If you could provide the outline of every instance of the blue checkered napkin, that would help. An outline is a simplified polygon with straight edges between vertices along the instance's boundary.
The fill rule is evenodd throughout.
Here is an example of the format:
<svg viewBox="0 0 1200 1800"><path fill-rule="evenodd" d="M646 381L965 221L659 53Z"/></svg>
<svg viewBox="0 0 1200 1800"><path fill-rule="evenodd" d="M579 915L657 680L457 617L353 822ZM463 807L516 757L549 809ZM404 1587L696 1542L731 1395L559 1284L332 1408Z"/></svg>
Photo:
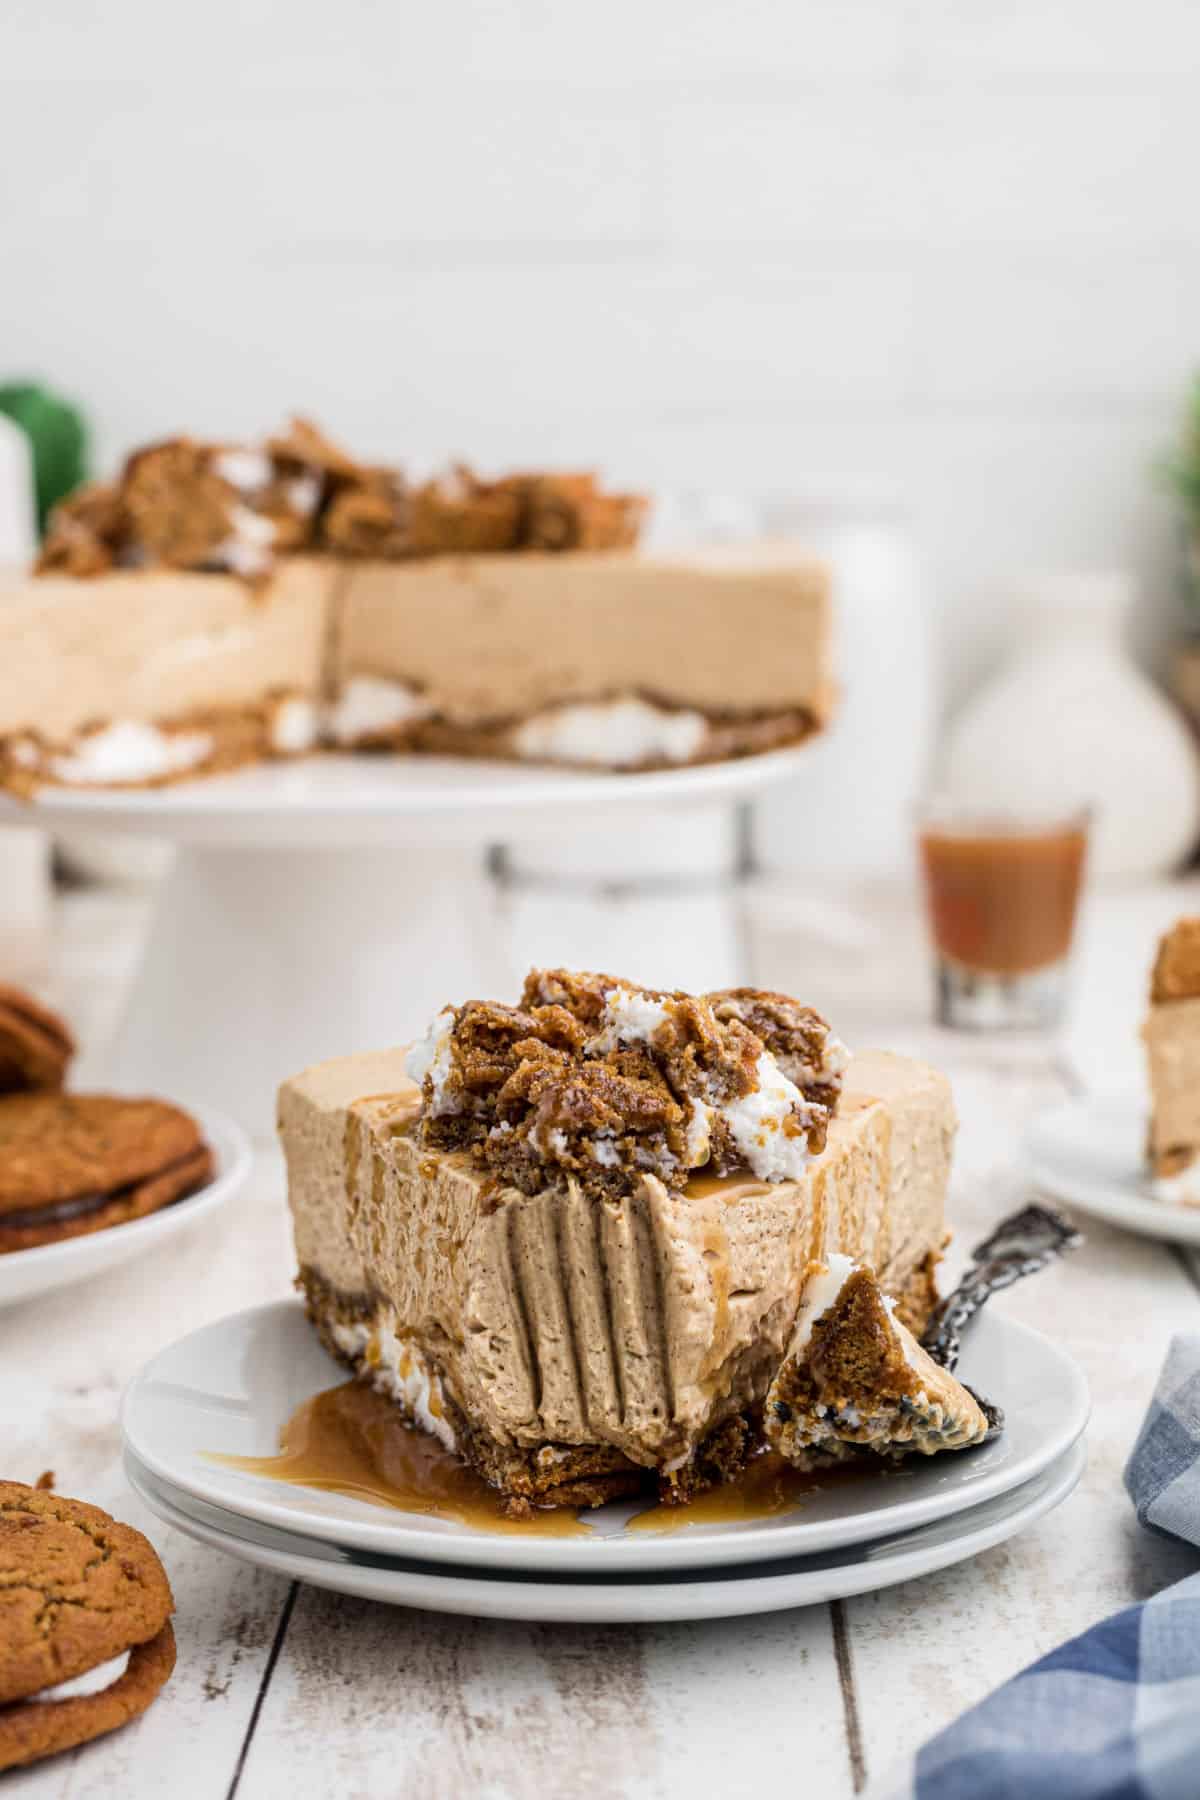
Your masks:
<svg viewBox="0 0 1200 1800"><path fill-rule="evenodd" d="M1141 1523L1156 1531L1200 1545L1200 1338L1178 1337L1173 1340L1156 1392L1125 1472L1126 1485ZM1200 1797L1200 1773L1194 1791Z"/></svg>
<svg viewBox="0 0 1200 1800"><path fill-rule="evenodd" d="M1019 1674L924 1746L898 1781L894 1777L880 1790L895 1800L1200 1800L1200 1577L1199 1573L1098 1624ZM1200 1547L1200 1337L1174 1339L1151 1406L1124 1477L1139 1517L1150 1528Z"/></svg>

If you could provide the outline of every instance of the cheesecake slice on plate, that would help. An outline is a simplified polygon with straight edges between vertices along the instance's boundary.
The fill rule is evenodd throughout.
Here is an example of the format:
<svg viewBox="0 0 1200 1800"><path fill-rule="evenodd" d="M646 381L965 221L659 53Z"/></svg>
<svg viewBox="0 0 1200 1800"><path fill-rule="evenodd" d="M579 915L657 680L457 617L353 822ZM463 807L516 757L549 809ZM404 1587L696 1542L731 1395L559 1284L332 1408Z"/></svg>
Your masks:
<svg viewBox="0 0 1200 1800"><path fill-rule="evenodd" d="M1200 917L1180 919L1160 940L1152 975L1149 1012L1143 1028L1151 1097L1151 1113L1147 1150L1154 1196L1169 1203L1200 1208Z"/></svg>
<svg viewBox="0 0 1200 1800"><path fill-rule="evenodd" d="M648 990L609 977L534 970L516 1007L477 1002L445 1009L419 1046L321 1063L284 1084L278 1104L301 1286L315 1327L333 1354L395 1399L400 1412L472 1463L518 1513L533 1506L588 1505L647 1490L676 1501L736 1472L761 1443L762 1406L793 1335L801 1293L812 1265L840 1252L874 1267L901 1316L919 1329L932 1307L955 1119L948 1083L929 1067L881 1052L848 1057L820 1015L784 997L740 990L698 997Z"/></svg>

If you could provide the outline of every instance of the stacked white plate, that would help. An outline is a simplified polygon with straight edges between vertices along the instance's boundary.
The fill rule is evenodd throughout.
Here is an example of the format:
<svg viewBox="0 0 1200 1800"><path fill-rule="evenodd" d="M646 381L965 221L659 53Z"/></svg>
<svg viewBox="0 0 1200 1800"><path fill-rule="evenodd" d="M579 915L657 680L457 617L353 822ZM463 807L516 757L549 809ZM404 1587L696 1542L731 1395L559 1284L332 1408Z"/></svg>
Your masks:
<svg viewBox="0 0 1200 1800"><path fill-rule="evenodd" d="M278 1448L280 1427L302 1402L341 1378L295 1302L282 1302L245 1312L194 1333L157 1356L130 1387L122 1413L126 1466L131 1483L155 1513L201 1543L293 1578L370 1599L453 1613L511 1619L594 1622L681 1620L770 1611L873 1590L948 1566L1007 1539L1067 1498L1082 1474L1089 1402L1084 1378L1065 1354L1035 1331L985 1312L970 1329L960 1372L964 1380L1005 1408L1009 1426L996 1441L974 1451L929 1458L816 1491L787 1514L653 1532L626 1529L636 1508L627 1502L586 1513L587 1535L563 1538L495 1532L248 1474L213 1460L213 1454L268 1456Z"/></svg>
<svg viewBox="0 0 1200 1800"><path fill-rule="evenodd" d="M1124 1092L1082 1094L1036 1116L1026 1132L1026 1157L1031 1179L1043 1190L1100 1219L1135 1233L1200 1246L1200 1208L1161 1199L1154 1194L1146 1157L1148 1107L1136 1094Z"/></svg>

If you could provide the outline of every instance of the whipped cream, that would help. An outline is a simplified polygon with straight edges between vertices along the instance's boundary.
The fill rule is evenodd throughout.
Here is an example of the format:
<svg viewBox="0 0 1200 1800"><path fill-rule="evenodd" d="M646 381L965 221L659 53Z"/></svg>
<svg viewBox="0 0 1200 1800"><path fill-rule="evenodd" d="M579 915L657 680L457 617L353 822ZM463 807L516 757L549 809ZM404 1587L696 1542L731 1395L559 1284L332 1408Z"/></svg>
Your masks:
<svg viewBox="0 0 1200 1800"><path fill-rule="evenodd" d="M315 511L321 492L321 481L316 475L306 474L294 478L287 482L284 489L285 499L290 510L299 517L307 518Z"/></svg>
<svg viewBox="0 0 1200 1800"><path fill-rule="evenodd" d="M389 731L403 725L429 716L433 709L429 702L408 684L393 679L368 675L355 675L344 681L338 697L329 708L326 722L329 735L337 744L351 744L364 737Z"/></svg>
<svg viewBox="0 0 1200 1800"><path fill-rule="evenodd" d="M803 1289L796 1317L795 1331L789 1350L789 1356L799 1356L807 1347L814 1325L834 1305L846 1283L860 1266L850 1257L840 1253L831 1253L824 1264L810 1274Z"/></svg>
<svg viewBox="0 0 1200 1800"><path fill-rule="evenodd" d="M454 1007L446 1007L436 1016L423 1039L414 1044L407 1054L405 1062L406 1074L420 1086L429 1075L433 1096L428 1109L432 1117L457 1112L458 1104L454 1096L445 1094L446 1085L452 1069L452 1036L456 1016Z"/></svg>
<svg viewBox="0 0 1200 1800"><path fill-rule="evenodd" d="M616 987L607 995L599 1029L586 1044L586 1053L593 1055L606 1055L623 1044L650 1043L656 1033L669 1019L665 1005L650 996L622 987Z"/></svg>
<svg viewBox="0 0 1200 1800"><path fill-rule="evenodd" d="M691 1109L685 1129L685 1152L687 1167L698 1168L708 1161L711 1153L711 1131L715 1110L701 1100L691 1100Z"/></svg>
<svg viewBox="0 0 1200 1800"><path fill-rule="evenodd" d="M214 457L212 467L219 477L240 492L254 493L268 486L273 479L274 471L272 460L266 452L255 448L239 447L221 451Z"/></svg>
<svg viewBox="0 0 1200 1800"><path fill-rule="evenodd" d="M231 533L214 551L213 561L237 574L246 577L266 572L271 566L271 550L276 534L276 521L241 504L234 504L230 510Z"/></svg>
<svg viewBox="0 0 1200 1800"><path fill-rule="evenodd" d="M165 732L151 724L134 720L120 720L79 738L71 753L50 757L49 768L60 781L82 785L148 781L192 769L204 762L214 749L211 735L204 732Z"/></svg>
<svg viewBox="0 0 1200 1800"><path fill-rule="evenodd" d="M812 1271L803 1288L789 1355L798 1356L806 1349L815 1325L836 1302L847 1282L862 1266L844 1253L830 1253L822 1266ZM898 1303L895 1297L880 1292L880 1300L908 1366L920 1374L923 1366L914 1352L918 1349L916 1341L895 1316Z"/></svg>
<svg viewBox="0 0 1200 1800"><path fill-rule="evenodd" d="M273 751L282 755L303 753L313 748L318 738L320 725L318 709L314 701L302 695L292 695L282 699L275 704L270 723L270 743Z"/></svg>
<svg viewBox="0 0 1200 1800"><path fill-rule="evenodd" d="M668 710L633 697L609 701L570 704L534 715L516 729L512 743L517 755L534 760L550 760L610 766L636 765L651 761L687 762L700 753L710 728L703 714L688 710Z"/></svg>
<svg viewBox="0 0 1200 1800"><path fill-rule="evenodd" d="M331 1332L339 1348L358 1363L373 1387L400 1403L417 1424L436 1438L452 1453L457 1449L457 1438L446 1416L445 1400L441 1381L429 1367L418 1347L398 1336L383 1317L372 1324L334 1325Z"/></svg>
<svg viewBox="0 0 1200 1800"><path fill-rule="evenodd" d="M761 1179L773 1182L801 1177L812 1157L803 1131L787 1132L786 1123L807 1120L813 1109L792 1081L781 1071L773 1055L764 1048L756 1063L758 1087L752 1092L715 1109L727 1124L734 1142L747 1166Z"/></svg>

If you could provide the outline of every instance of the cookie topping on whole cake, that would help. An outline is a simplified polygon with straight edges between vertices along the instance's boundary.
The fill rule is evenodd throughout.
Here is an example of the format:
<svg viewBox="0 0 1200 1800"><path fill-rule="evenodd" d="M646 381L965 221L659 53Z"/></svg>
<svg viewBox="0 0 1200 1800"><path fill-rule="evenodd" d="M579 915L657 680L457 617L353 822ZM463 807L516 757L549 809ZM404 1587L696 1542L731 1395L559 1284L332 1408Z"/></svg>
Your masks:
<svg viewBox="0 0 1200 1800"><path fill-rule="evenodd" d="M423 1086L422 1141L433 1148L467 1151L478 1164L525 1193L568 1178L595 1192L625 1192L635 1178L650 1171L671 1188L682 1188L697 1169L723 1175L744 1167L765 1182L795 1179L824 1147L848 1054L818 1013L784 997L746 989L699 996L654 990L598 974L536 969L529 975L518 1007L475 1001L443 1011L408 1059L409 1073Z"/></svg>
<svg viewBox="0 0 1200 1800"><path fill-rule="evenodd" d="M294 419L286 431L259 446L213 444L182 437L146 447L129 458L115 483L93 483L70 496L54 510L37 571L88 577L126 566L228 572L252 579L267 575L279 555L318 550L345 557L405 558L527 550L560 551L627 549L636 542L647 505L641 496L606 492L592 473L520 473L488 482L461 463L445 475L412 485L399 468L362 463L343 451L308 420Z"/></svg>

